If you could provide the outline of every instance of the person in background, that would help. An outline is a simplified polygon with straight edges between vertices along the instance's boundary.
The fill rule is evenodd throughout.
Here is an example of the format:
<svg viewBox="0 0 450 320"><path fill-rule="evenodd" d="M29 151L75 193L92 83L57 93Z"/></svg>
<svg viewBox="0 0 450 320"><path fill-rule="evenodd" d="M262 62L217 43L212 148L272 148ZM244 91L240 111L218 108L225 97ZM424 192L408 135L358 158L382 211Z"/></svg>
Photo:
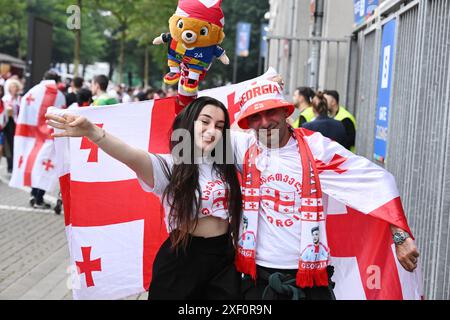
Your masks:
<svg viewBox="0 0 450 320"><path fill-rule="evenodd" d="M350 151L355 152L355 147L356 125L356 121L353 115L343 106L339 105L339 93L334 90L325 90L324 95L328 102L329 115L336 120L341 121L344 126L346 131L347 139L346 145Z"/></svg>
<svg viewBox="0 0 450 320"><path fill-rule="evenodd" d="M0 87L0 163L3 156L3 149L4 141L3 128L6 124L7 117L6 116L6 111L3 103L2 98L4 94L3 86L1 84Z"/></svg>
<svg viewBox="0 0 450 320"><path fill-rule="evenodd" d="M160 98L157 95L156 90L153 88L149 88L144 92L146 92L146 96L147 96L146 100L150 100Z"/></svg>
<svg viewBox="0 0 450 320"><path fill-rule="evenodd" d="M329 138L337 142L348 149L346 132L345 128L341 122L329 117L328 112L327 101L322 92L317 92L312 101L313 111L316 118L312 121L303 123L301 127L308 129L312 131L319 132L324 136Z"/></svg>
<svg viewBox="0 0 450 320"><path fill-rule="evenodd" d="M115 85L112 89L108 91L108 95L111 97L115 98L118 102L119 103L123 102L122 101L123 94L124 90L124 86L123 84L121 85Z"/></svg>
<svg viewBox="0 0 450 320"><path fill-rule="evenodd" d="M309 87L300 87L295 90L293 97L293 101L295 108L299 110L300 113L298 118L291 124L295 128L301 127L303 123L308 122L313 120L315 115L314 116L313 109L311 104L313 98L315 94L313 90Z"/></svg>
<svg viewBox="0 0 450 320"><path fill-rule="evenodd" d="M141 91L142 92L139 92L135 95L134 100L136 102L142 101L149 100L147 95L146 93Z"/></svg>
<svg viewBox="0 0 450 320"><path fill-rule="evenodd" d="M79 77L75 77L71 82L71 87L70 85L69 91L66 95L66 101L68 107L69 105L69 108L72 104L77 102L77 95L83 86L83 82L84 82L83 78Z"/></svg>
<svg viewBox="0 0 450 320"><path fill-rule="evenodd" d="M77 93L77 101L78 107L86 107L91 105L92 101L92 93L89 89L83 88L81 88Z"/></svg>
<svg viewBox="0 0 450 320"><path fill-rule="evenodd" d="M93 95L95 96L93 100L93 106L111 105L119 103L117 99L108 95L106 91L108 87L109 81L108 77L104 75L98 75L93 78L91 86L91 90Z"/></svg>
<svg viewBox="0 0 450 320"><path fill-rule="evenodd" d="M8 79L8 90L2 98L4 107L6 111L7 122L3 129L4 139L4 149L5 155L7 159L7 171L9 174L12 173L13 168L14 146L14 137L16 126L17 119L19 114L21 100L20 93L22 90L22 86L20 81L16 79Z"/></svg>
<svg viewBox="0 0 450 320"><path fill-rule="evenodd" d="M156 93L157 97L155 96L155 100L157 98L160 98L161 99L166 97L166 92L162 89L161 88L157 90Z"/></svg>
<svg viewBox="0 0 450 320"><path fill-rule="evenodd" d="M60 75L55 70L50 70L45 73L41 82L30 89L24 96L22 100L22 110L19 116L18 124L22 126L27 124L28 119L35 117L38 127L34 134L35 141L39 141L44 135L44 141L50 138L50 130L45 124L45 112L49 107L53 106L61 109L66 108L66 102L64 94L57 89L58 85L61 81ZM33 177L30 182L31 190L31 196L29 202L30 206L36 209L50 209L51 205L44 200L44 196L46 192L43 188L44 181L48 181L51 177L46 175L47 170L43 169L45 166L33 166ZM10 180L20 179L21 174L17 171ZM42 151L47 147L43 146L41 150ZM19 162L16 158L15 164ZM56 174L53 179L57 179ZM17 159L20 156L16 155ZM38 98L40 96L43 98Z"/></svg>
<svg viewBox="0 0 450 320"><path fill-rule="evenodd" d="M177 95L177 90L172 86L168 86L167 89L166 97L172 97Z"/></svg>
<svg viewBox="0 0 450 320"><path fill-rule="evenodd" d="M122 103L126 103L131 102L133 101L132 97L133 93L133 89L132 87L128 87L124 92L122 98Z"/></svg>

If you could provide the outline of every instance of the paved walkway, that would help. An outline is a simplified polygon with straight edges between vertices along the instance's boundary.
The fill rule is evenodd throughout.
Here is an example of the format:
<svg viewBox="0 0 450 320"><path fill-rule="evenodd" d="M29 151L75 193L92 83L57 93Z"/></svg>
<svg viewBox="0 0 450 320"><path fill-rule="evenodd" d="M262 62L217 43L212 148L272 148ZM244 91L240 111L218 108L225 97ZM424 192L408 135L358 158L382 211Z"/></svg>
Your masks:
<svg viewBox="0 0 450 320"><path fill-rule="evenodd" d="M53 210L38 210L30 208L28 204L29 196L29 191L10 188L7 184L10 177L6 174L6 162L4 158L0 160L0 299L32 299L57 300L72 299L72 295L67 285L69 278L69 253L65 233L63 215L56 215ZM54 204L56 200L56 192L46 196L46 200ZM147 299L147 293L139 295L127 299Z"/></svg>

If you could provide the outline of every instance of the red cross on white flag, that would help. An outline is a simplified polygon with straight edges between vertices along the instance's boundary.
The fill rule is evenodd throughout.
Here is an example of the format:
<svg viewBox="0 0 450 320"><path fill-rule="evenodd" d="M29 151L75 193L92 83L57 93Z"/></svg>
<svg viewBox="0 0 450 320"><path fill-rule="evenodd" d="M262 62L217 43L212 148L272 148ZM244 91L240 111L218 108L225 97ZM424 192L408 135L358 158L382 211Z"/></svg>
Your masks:
<svg viewBox="0 0 450 320"><path fill-rule="evenodd" d="M265 203L267 208L280 212L288 214L294 213L295 199L295 192L288 192L280 191L272 188L264 187L261 190L261 200Z"/></svg>
<svg viewBox="0 0 450 320"><path fill-rule="evenodd" d="M26 102L27 107L28 106L33 102L35 101L35 100L31 93L25 98Z"/></svg>
<svg viewBox="0 0 450 320"><path fill-rule="evenodd" d="M92 247L81 247L82 254L83 260L81 261L76 261L76 263L77 269L79 274L85 274L86 284L87 287L95 286L93 278L93 272L98 272L102 271L101 266L101 258L95 259L96 260L91 260L91 251Z"/></svg>
<svg viewBox="0 0 450 320"><path fill-rule="evenodd" d="M160 218L163 216L159 198L142 190L133 171L124 165L105 154L93 162L89 160L86 150L90 153L92 149L79 148L83 143L81 138L56 139L56 147L59 156L70 155L70 165L60 165L68 162L60 157L57 162L63 197L67 235L71 244L71 260L79 267L80 287L73 290L74 299L118 299L145 291L150 284L152 265L157 249L167 236L166 228ZM147 101L133 104L134 123L130 126L124 125L117 119L123 119L129 116L130 105L120 105L105 112L100 108L92 107L82 108L66 111L84 115L96 123L103 123L110 133L139 148L157 153L167 153L169 138L168 133L174 117L175 103L174 99L164 99L155 101ZM126 275L126 283L117 278L119 274ZM129 127L140 128L138 135ZM90 257L86 248L91 248ZM156 139L149 139L150 135Z"/></svg>
<svg viewBox="0 0 450 320"><path fill-rule="evenodd" d="M26 98L21 100L21 105L16 127L14 142L14 152L13 173L9 185L13 187L21 188L25 186L51 191L56 187L58 177L54 169L55 161L54 141L49 134L53 131L45 122L45 114L49 107L63 108L65 104L65 98L63 94L57 90L55 82L50 81L43 81L25 94Z"/></svg>
<svg viewBox="0 0 450 320"><path fill-rule="evenodd" d="M81 142L80 149L83 150L89 150L89 153L88 157L87 162L98 162L98 155L99 149L97 145L91 141L86 137L82 137ZM96 124L98 127L103 128L103 124Z"/></svg>

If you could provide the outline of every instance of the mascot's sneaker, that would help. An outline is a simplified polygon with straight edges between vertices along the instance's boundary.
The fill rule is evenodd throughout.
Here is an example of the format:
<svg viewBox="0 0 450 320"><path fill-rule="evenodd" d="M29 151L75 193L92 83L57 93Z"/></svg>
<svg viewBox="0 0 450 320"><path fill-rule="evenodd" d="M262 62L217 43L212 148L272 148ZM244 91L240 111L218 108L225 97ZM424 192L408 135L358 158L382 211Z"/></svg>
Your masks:
<svg viewBox="0 0 450 320"><path fill-rule="evenodd" d="M198 90L199 80L189 79L183 83L182 86L183 90L184 90L189 93L196 93Z"/></svg>
<svg viewBox="0 0 450 320"><path fill-rule="evenodd" d="M177 83L179 81L180 77L180 73L170 72L164 76L164 83L168 84L169 85L173 85Z"/></svg>

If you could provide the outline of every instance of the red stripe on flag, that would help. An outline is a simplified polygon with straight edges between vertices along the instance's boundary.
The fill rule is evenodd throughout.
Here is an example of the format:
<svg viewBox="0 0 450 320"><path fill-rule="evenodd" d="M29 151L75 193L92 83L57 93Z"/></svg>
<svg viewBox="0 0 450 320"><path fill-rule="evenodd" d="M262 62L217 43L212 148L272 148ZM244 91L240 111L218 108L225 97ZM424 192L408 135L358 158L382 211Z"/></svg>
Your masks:
<svg viewBox="0 0 450 320"><path fill-rule="evenodd" d="M70 173L64 175L59 178L61 194L63 203L64 211L65 226L66 226L70 225L71 221L70 208L71 208L70 203L71 198L70 197Z"/></svg>
<svg viewBox="0 0 450 320"><path fill-rule="evenodd" d="M31 137L32 138L36 137L37 131L37 127L32 125L22 124L17 124L15 132L15 136L27 137Z"/></svg>
<svg viewBox="0 0 450 320"><path fill-rule="evenodd" d="M387 222L362 213L347 207L348 214L331 214L327 215L327 235L332 257L356 257L362 284L367 300L394 300L403 299L400 281L394 255L391 248L393 242L389 226Z"/></svg>
<svg viewBox="0 0 450 320"><path fill-rule="evenodd" d="M92 226L101 226L121 223L144 219L152 215L151 211L157 206L159 210L160 203L159 199L152 194L144 192L136 179L108 182L91 182L71 181L70 187L71 203L71 211L78 213L70 218L73 226L87 227Z"/></svg>
<svg viewBox="0 0 450 320"><path fill-rule="evenodd" d="M171 129L173 121L175 117L176 97L171 97L169 98L159 99L154 101L151 119L151 128L149 145L148 150L149 152L166 154L170 152L170 142Z"/></svg>
<svg viewBox="0 0 450 320"><path fill-rule="evenodd" d="M45 141L39 140L41 139L36 139L35 143L27 159L26 165L24 173L24 186L28 186L31 187L32 185L31 179L32 175L32 171L38 154L44 144Z"/></svg>
<svg viewBox="0 0 450 320"><path fill-rule="evenodd" d="M299 128L295 130L301 130L305 136L310 136L314 134L315 133L317 132L313 131L312 131L308 129L303 128Z"/></svg>
<svg viewBox="0 0 450 320"><path fill-rule="evenodd" d="M148 151L154 153L170 153L170 137L172 124L176 114L176 109L177 105L175 96L170 98L160 99L154 101L154 105L152 110L150 138ZM152 223L152 220L160 222L164 227L162 233L161 229L150 232L144 232L144 288L148 289L151 281L151 271L154 258L162 243L167 238L167 234L164 223L162 219L164 215L164 211L159 199L151 193L150 197L153 209L153 215L159 214L159 220L152 218L145 220L145 230L149 230L154 229L157 224ZM142 192L140 185L139 190ZM160 235L155 237L158 233Z"/></svg>
<svg viewBox="0 0 450 320"><path fill-rule="evenodd" d="M400 197L397 197L369 213L372 217L378 218L387 222L402 229L410 234L413 239L414 239L413 235L408 225L404 212Z"/></svg>

